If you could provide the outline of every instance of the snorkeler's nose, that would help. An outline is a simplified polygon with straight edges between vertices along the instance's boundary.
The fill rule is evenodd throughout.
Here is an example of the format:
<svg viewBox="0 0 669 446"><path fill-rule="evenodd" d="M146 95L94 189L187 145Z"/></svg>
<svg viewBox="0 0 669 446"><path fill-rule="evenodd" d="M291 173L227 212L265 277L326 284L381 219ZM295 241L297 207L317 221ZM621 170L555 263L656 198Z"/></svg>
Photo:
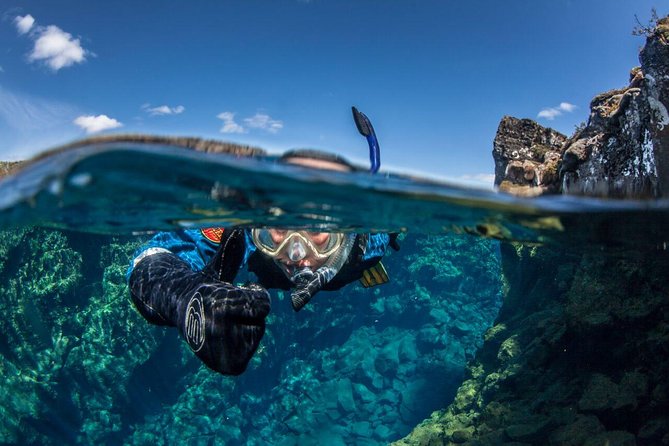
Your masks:
<svg viewBox="0 0 669 446"><path fill-rule="evenodd" d="M297 239L292 241L289 246L288 257L293 262L298 262L306 257L307 253L306 247L304 245L301 240Z"/></svg>

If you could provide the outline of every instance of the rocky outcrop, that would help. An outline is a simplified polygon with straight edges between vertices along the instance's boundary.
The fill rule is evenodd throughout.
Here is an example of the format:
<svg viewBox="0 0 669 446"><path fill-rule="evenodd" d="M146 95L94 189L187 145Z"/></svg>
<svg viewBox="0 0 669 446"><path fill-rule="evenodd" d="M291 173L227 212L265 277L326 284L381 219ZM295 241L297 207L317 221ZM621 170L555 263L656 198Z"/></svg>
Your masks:
<svg viewBox="0 0 669 446"><path fill-rule="evenodd" d="M669 16L659 21L655 29L642 50L640 56L643 79L642 89L648 108L649 121L647 127L655 158L660 194L665 197L669 195L669 113L667 109L669 102Z"/></svg>
<svg viewBox="0 0 669 446"><path fill-rule="evenodd" d="M495 164L495 185L502 191L522 196L534 196L546 193L557 193L559 189L559 166L563 151L563 147L566 137L557 131L543 127L529 119L521 119L505 116L500 122L493 145L493 156Z"/></svg>
<svg viewBox="0 0 669 446"><path fill-rule="evenodd" d="M669 113L667 109L669 102L669 17L659 21L648 37L647 42L640 54L641 66L631 70L629 86L597 95L591 102L588 122L567 140L554 130L544 128L532 121L503 117L494 142L493 156L495 160L495 183L501 191L523 196L557 193L619 198L653 198L669 195Z"/></svg>
<svg viewBox="0 0 669 446"><path fill-rule="evenodd" d="M656 165L656 152L661 152L660 147L655 144L652 137L651 128L655 127L653 110L650 105L654 101L649 97L648 80L641 69L634 69L631 74L631 82L627 88L611 91L598 95L591 101L588 125L571 137L566 146L562 163L563 177L562 192L566 194L624 198L622 197L645 198L660 196Z"/></svg>

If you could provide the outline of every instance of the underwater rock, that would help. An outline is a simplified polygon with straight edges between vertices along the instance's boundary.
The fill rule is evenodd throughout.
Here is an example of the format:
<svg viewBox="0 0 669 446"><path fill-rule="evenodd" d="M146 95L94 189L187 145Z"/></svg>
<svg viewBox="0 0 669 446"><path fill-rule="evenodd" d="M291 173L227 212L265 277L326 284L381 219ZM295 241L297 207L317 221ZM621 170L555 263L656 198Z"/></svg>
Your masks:
<svg viewBox="0 0 669 446"><path fill-rule="evenodd" d="M669 371L669 309L667 305L669 254L661 249L636 250L630 256L615 250L577 252L570 248L502 245L502 263L506 286L503 306L495 325L486 332L483 345L469 364L466 378L459 389L452 404L444 411L421 424L408 436L395 444L449 444L457 430L466 429L473 434L465 444L507 444L512 441L528 444L546 444L579 446L599 444L624 444L655 445L669 437L669 424L657 417L669 410L669 389L665 384Z"/></svg>
<svg viewBox="0 0 669 446"><path fill-rule="evenodd" d="M339 406L344 413L352 412L356 412L356 406L353 395L353 389L350 379L345 378L338 381L337 386L337 401Z"/></svg>
<svg viewBox="0 0 669 446"><path fill-rule="evenodd" d="M643 374L632 372L624 375L620 383L615 383L607 376L597 373L593 375L590 379L582 397L578 402L578 409L584 412L595 412L609 410L627 409L632 410L636 409L639 403L639 399L647 397L647 379Z"/></svg>
<svg viewBox="0 0 669 446"><path fill-rule="evenodd" d="M493 144L493 156L495 163L495 185L502 191L522 196L533 196L548 193L557 193L559 189L559 164L564 150L563 145L567 137L552 129L546 128L529 119L519 119L505 115L500 122Z"/></svg>
<svg viewBox="0 0 669 446"><path fill-rule="evenodd" d="M511 425L507 426L504 430L506 436L513 441L528 443L532 444L541 443L545 437L546 434L549 430L549 424L547 419L540 419L535 422Z"/></svg>
<svg viewBox="0 0 669 446"><path fill-rule="evenodd" d="M71 327L79 327L73 310L77 308L73 296L81 280L82 259L80 254L72 249L63 233L32 229L0 232L0 251L3 255L0 264L0 310L2 314L0 321L0 368L3 378L3 384L0 390L2 405L0 420L0 443L40 442L39 429L34 423L41 418L56 415L49 402L70 396L62 393L60 382L67 373L65 365L78 339L70 333ZM44 251L43 246L49 246L49 250Z"/></svg>
<svg viewBox="0 0 669 446"><path fill-rule="evenodd" d="M578 446L582 445L589 439L595 437L605 429L596 416L579 415L569 424L561 427L555 430L549 437L549 444L568 446Z"/></svg>
<svg viewBox="0 0 669 446"><path fill-rule="evenodd" d="M611 431L607 432L601 433L587 440L584 444L584 446L599 446L603 445L610 446L636 446L637 443L633 434L623 431Z"/></svg>

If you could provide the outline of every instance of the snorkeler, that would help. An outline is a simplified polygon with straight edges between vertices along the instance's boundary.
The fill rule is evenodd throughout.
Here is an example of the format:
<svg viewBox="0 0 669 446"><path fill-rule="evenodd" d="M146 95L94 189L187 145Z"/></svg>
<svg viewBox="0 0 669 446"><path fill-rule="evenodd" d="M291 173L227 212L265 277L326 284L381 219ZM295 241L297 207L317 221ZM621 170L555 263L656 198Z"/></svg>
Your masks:
<svg viewBox="0 0 669 446"><path fill-rule="evenodd" d="M207 228L158 233L135 257L128 273L131 298L141 315L150 323L176 327L194 352L208 367L223 374L239 375L244 371L264 335L266 317L271 309L267 288L291 290L292 307L298 312L320 290L336 290L358 279L366 286L385 283L388 279L380 262L389 245L396 248L395 236L387 234L357 234L298 231L278 229L237 229ZM329 170L354 171L355 167L340 157L309 150L289 152L281 157L282 162ZM233 281L244 264L257 277L256 283L235 287Z"/></svg>

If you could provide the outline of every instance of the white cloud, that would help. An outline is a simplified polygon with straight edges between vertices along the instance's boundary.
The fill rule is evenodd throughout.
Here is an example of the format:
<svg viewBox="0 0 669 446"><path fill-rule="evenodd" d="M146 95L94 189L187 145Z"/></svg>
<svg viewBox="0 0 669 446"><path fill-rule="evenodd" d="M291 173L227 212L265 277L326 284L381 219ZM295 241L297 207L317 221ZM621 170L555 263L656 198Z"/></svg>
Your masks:
<svg viewBox="0 0 669 446"><path fill-rule="evenodd" d="M574 111L577 107L575 105L565 102L561 102L559 108L564 111L566 112L570 112Z"/></svg>
<svg viewBox="0 0 669 446"><path fill-rule="evenodd" d="M90 134L110 129L121 127L122 123L105 115L99 115L95 116L91 115L83 115L76 118L73 123L85 130L87 134Z"/></svg>
<svg viewBox="0 0 669 446"><path fill-rule="evenodd" d="M29 61L42 61L48 65L52 70L57 71L62 68L70 66L76 63L82 63L85 59L87 53L81 46L79 39L74 39L71 34L65 32L56 26L52 25L39 31L37 35L33 49L29 56Z"/></svg>
<svg viewBox="0 0 669 446"><path fill-rule="evenodd" d="M562 114L562 113L559 109L555 108L548 108L540 111L537 116L539 118L544 118L549 120L553 120L556 117Z"/></svg>
<svg viewBox="0 0 669 446"><path fill-rule="evenodd" d="M4 69L1 65L0 67L0 73L3 73L4 71Z"/></svg>
<svg viewBox="0 0 669 446"><path fill-rule="evenodd" d="M234 119L235 113L229 112L223 112L219 114L218 113L217 118L223 120L223 126L220 130L221 133L246 133L246 129L242 126L235 122Z"/></svg>
<svg viewBox="0 0 669 446"><path fill-rule="evenodd" d="M539 118L544 118L550 120L554 120L556 117L561 115L566 112L568 113L572 112L577 109L577 106L566 102L561 102L559 106L555 107L545 108L540 111L537 116Z"/></svg>
<svg viewBox="0 0 669 446"><path fill-rule="evenodd" d="M55 71L75 64L84 62L89 52L82 47L79 39L74 38L73 36L54 25L46 26L48 27L37 26L33 17L29 15L15 17L14 21L18 31L22 35L27 34L29 38L34 41L34 46L28 56L29 62L42 62Z"/></svg>
<svg viewBox="0 0 669 446"><path fill-rule="evenodd" d="M148 104L143 104L142 109L152 116L171 115L180 114L185 111L185 106L179 105L174 107L170 107L166 105L156 107L152 107Z"/></svg>
<svg viewBox="0 0 669 446"><path fill-rule="evenodd" d="M244 121L248 127L252 128L256 128L265 130L271 133L276 133L283 128L283 122L279 120L272 119L269 115L261 113L256 113L253 117L245 118Z"/></svg>
<svg viewBox="0 0 669 446"><path fill-rule="evenodd" d="M32 28L36 20L29 14L23 16L19 16L15 17L14 21L18 31L22 35L28 33Z"/></svg>
<svg viewBox="0 0 669 446"><path fill-rule="evenodd" d="M262 113L256 113L254 116L243 119L244 125L241 125L235 121L235 113L227 111L216 116L224 122L223 127L220 129L221 133L247 133L249 129L258 129L266 131L270 133L276 133L283 128L283 121L272 119L269 115Z"/></svg>

